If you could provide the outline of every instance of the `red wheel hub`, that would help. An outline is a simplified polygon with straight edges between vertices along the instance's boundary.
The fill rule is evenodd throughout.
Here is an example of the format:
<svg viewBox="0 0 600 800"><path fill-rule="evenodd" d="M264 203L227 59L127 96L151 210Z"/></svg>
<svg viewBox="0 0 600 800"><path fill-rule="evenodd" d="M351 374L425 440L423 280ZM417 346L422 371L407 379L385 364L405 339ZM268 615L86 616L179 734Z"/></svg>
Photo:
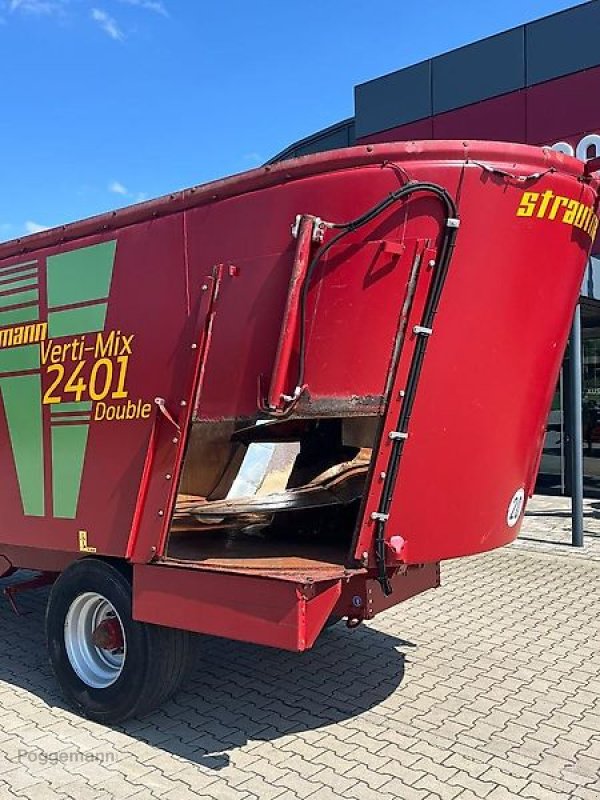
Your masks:
<svg viewBox="0 0 600 800"><path fill-rule="evenodd" d="M123 635L120 623L115 617L110 619L106 619L98 625L92 636L92 640L95 646L101 649L113 651L123 649L124 645Z"/></svg>

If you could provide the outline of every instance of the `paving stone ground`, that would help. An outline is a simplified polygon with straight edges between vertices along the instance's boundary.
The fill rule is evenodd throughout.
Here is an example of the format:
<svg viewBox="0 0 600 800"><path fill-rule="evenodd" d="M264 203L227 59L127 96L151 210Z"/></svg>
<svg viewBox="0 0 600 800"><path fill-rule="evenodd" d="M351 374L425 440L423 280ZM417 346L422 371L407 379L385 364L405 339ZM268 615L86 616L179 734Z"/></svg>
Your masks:
<svg viewBox="0 0 600 800"><path fill-rule="evenodd" d="M559 499L533 498L520 542L497 552L444 564L442 587L398 606L352 632L338 625L325 633L312 651L299 655L205 637L196 674L185 691L153 716L112 730L83 720L65 708L47 667L43 641L44 590L19 600L27 614L20 619L0 604L3 643L0 654L0 798L97 800L161 798L181 800L196 798L237 799L391 800L503 798L600 800L600 511L593 502L586 503L586 546L582 552L568 548L568 502Z"/></svg>

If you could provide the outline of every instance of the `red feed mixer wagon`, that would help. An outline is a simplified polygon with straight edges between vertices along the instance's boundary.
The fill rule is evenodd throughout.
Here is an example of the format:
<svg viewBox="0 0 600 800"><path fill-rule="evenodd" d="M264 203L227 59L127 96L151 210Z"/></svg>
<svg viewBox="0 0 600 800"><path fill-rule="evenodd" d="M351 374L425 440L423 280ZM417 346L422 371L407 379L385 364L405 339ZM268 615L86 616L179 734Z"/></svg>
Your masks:
<svg viewBox="0 0 600 800"><path fill-rule="evenodd" d="M547 416L591 243L598 227L594 167L549 149L499 143L439 141L361 146L285 162L0 245L0 576L22 567L42 573L24 586L53 583L46 616L50 661L66 698L82 713L104 723L144 714L171 695L183 682L192 659L195 632L301 651L311 647L327 623L346 617L349 627L439 583L439 561L489 550L513 541L536 476Z"/></svg>

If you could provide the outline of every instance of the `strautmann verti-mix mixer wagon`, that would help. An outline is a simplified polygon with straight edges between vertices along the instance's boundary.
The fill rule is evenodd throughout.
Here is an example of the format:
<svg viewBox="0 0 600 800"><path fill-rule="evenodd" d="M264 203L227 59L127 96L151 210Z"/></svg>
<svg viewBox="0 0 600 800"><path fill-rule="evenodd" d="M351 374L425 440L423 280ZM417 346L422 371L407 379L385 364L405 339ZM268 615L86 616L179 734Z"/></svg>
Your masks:
<svg viewBox="0 0 600 800"><path fill-rule="evenodd" d="M106 723L145 713L170 696L185 678L197 632L301 651L311 647L327 623L346 617L349 627L439 583L439 561L489 550L514 540L535 479L550 404L591 243L597 231L595 175L591 166L549 149L497 143L439 141L362 146L288 161L0 245L0 575L25 567L41 573L32 584L52 583L46 620L50 662L66 697L81 713Z"/></svg>

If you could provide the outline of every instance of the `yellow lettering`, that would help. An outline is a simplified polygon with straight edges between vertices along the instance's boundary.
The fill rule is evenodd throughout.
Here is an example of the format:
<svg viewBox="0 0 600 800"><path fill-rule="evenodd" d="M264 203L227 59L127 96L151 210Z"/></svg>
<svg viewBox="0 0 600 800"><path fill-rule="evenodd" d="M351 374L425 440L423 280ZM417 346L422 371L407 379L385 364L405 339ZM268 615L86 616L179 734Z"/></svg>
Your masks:
<svg viewBox="0 0 600 800"><path fill-rule="evenodd" d="M49 340L46 342L42 342L40 350L41 350L41 355L42 365L46 365L49 359L50 351L53 345L53 340Z"/></svg>
<svg viewBox="0 0 600 800"><path fill-rule="evenodd" d="M581 203L574 221L575 227L584 229L592 212L590 208L582 204Z"/></svg>
<svg viewBox="0 0 600 800"><path fill-rule="evenodd" d="M568 198L561 196L556 196L550 212L548 216L548 220L554 220L558 211L560 207L566 205L568 201Z"/></svg>
<svg viewBox="0 0 600 800"><path fill-rule="evenodd" d="M86 530L79 530L78 535L79 548L80 552L91 553L96 553L97 549L88 545L88 534Z"/></svg>
<svg viewBox="0 0 600 800"><path fill-rule="evenodd" d="M546 218L550 220L556 220L559 209L563 209L562 222L587 232L593 240L600 226L600 219L590 206L584 204L576 199L554 194L552 190L547 189L543 193L529 192L524 192L516 212L517 216L526 217L534 216L539 219Z"/></svg>
<svg viewBox="0 0 600 800"><path fill-rule="evenodd" d="M50 362L54 364L60 362L64 360L64 352L63 345L57 344L52 344L50 351Z"/></svg>
<svg viewBox="0 0 600 800"><path fill-rule="evenodd" d="M98 333L96 338L95 353L95 358L106 357L111 355L113 350L115 337L115 332L113 331L105 338L104 333Z"/></svg>
<svg viewBox="0 0 600 800"><path fill-rule="evenodd" d="M45 340L47 336L47 332L48 324L45 322L39 323L31 327L35 327L35 342L41 342Z"/></svg>
<svg viewBox="0 0 600 800"><path fill-rule="evenodd" d="M563 216L562 222L566 224L573 224L575 216L580 204L577 200L571 199L568 203L567 209Z"/></svg>
<svg viewBox="0 0 600 800"><path fill-rule="evenodd" d="M524 192L522 196L520 204L516 212L516 216L527 217L532 217L535 207L540 195L536 192Z"/></svg>
<svg viewBox="0 0 600 800"><path fill-rule="evenodd" d="M11 346L13 338L13 329L10 328L6 329L7 328L0 330L0 348L9 347Z"/></svg>
<svg viewBox="0 0 600 800"><path fill-rule="evenodd" d="M541 194L541 199L537 213L537 218L543 218L547 210L550 199L554 197L554 193L550 190L547 190Z"/></svg>

